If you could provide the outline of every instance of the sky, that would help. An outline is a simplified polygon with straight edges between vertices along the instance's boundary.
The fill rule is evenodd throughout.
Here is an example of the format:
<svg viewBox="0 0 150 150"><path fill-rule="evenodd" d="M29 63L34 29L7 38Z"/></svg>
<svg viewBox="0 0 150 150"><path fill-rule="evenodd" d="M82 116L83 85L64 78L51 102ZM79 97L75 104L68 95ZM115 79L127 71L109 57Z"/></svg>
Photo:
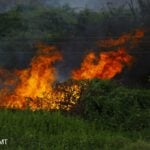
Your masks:
<svg viewBox="0 0 150 150"><path fill-rule="evenodd" d="M115 6L124 5L128 5L128 2L131 1L131 0L0 0L0 9L1 11L6 10L7 10L13 7L17 4L23 4L34 5L43 4L53 6L60 6L58 5L62 6L66 4L68 4L70 7L78 9L89 8L89 9L98 10L102 8L106 8L107 6L107 4L112 4L115 8ZM137 0L132 0L135 4Z"/></svg>

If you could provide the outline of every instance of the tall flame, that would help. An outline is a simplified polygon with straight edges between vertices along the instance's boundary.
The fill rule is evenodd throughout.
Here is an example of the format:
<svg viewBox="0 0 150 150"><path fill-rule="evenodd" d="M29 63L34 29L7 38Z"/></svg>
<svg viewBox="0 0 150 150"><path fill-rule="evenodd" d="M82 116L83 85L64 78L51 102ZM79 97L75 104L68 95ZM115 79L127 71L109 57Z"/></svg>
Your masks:
<svg viewBox="0 0 150 150"><path fill-rule="evenodd" d="M102 40L98 42L98 45L101 47L109 49L109 48L118 47L116 51L100 52L97 57L97 54L93 52L88 53L85 57L82 63L81 62L81 67L72 71L72 78L79 80L86 79L98 78L101 79L110 79L114 77L119 73L121 73L124 67L127 66L131 66L133 59L133 57L128 54L127 51L129 49L136 47L141 38L145 35L144 34L143 30L136 30L134 34L129 33L121 36L117 39L112 39Z"/></svg>
<svg viewBox="0 0 150 150"><path fill-rule="evenodd" d="M35 57L33 58L29 68L19 71L16 72L20 79L20 81L16 88L15 93L20 96L34 98L43 96L43 94L46 90L48 92L52 90L51 87L55 80L57 75L56 70L53 65L53 63L57 61L62 60L62 58L61 54L57 51L55 47L51 47L42 45L40 45L40 49Z"/></svg>
<svg viewBox="0 0 150 150"><path fill-rule="evenodd" d="M57 75L56 70L53 65L53 63L57 61L62 60L62 56L61 55L54 46L49 46L40 44L39 47L37 54L32 60L29 68L22 70L17 70L13 73L17 76L16 86L11 91L8 87L2 90L1 91L1 98L4 101L0 104L3 106L14 108L24 108L27 103L27 99L29 98L33 100L43 97L44 93L47 92L51 92L52 90L52 85L55 81ZM8 78L7 80L4 82L8 82ZM3 71L1 70L1 72L5 72Z"/></svg>
<svg viewBox="0 0 150 150"><path fill-rule="evenodd" d="M78 83L74 81L61 84L53 84L56 82L57 76L57 72L53 64L57 61L58 61L62 60L62 56L58 50L54 46L42 45L38 45L39 49L36 56L32 59L31 63L29 68L21 70L17 70L13 72L12 73L7 70L1 69L0 72L0 76L6 78L1 83L3 87L0 91L0 98L1 96L0 107L2 107L20 109L24 109L29 108L34 111L35 110L42 109L47 110L58 109L62 109L69 110L77 101L80 97L81 89L82 88ZM13 85L12 89L9 85Z"/></svg>
<svg viewBox="0 0 150 150"><path fill-rule="evenodd" d="M72 74L73 78L78 80L85 79L91 79L96 78L105 79L109 79L113 78L116 74L121 73L122 69L124 66L125 65L130 65L133 59L132 56L128 55L125 49L120 49L117 51L113 51L100 53L98 57L96 55L94 52L89 53L84 59L81 65L81 68L73 71Z"/></svg>

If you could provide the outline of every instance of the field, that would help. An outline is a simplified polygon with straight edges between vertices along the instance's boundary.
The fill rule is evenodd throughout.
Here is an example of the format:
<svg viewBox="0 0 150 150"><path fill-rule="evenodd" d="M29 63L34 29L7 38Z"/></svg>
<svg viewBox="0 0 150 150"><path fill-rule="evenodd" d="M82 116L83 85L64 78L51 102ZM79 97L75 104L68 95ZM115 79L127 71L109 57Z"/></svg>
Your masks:
<svg viewBox="0 0 150 150"><path fill-rule="evenodd" d="M47 150L74 150L78 149L83 150L92 150L90 149L97 150L149 150L150 148L149 139L149 135L148 130L144 130L139 132L137 131L128 131L110 130L106 130L99 124L92 122L84 120L76 116L67 116L59 112L45 112L41 111L35 112L26 111L4 110L0 110L0 123L1 121L0 136L2 138L8 138L8 145L1 145L1 149L16 150L42 150L40 149Z"/></svg>

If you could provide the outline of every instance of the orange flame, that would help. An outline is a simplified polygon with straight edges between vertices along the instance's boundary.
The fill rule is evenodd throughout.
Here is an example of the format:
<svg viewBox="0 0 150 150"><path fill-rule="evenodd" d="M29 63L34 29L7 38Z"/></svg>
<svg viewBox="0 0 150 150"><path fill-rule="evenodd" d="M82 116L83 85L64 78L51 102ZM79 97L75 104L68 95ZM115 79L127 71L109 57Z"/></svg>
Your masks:
<svg viewBox="0 0 150 150"><path fill-rule="evenodd" d="M140 40L144 35L144 31L142 29L138 29L134 32L136 33L126 33L122 35L118 38L116 39L110 38L105 40L101 40L97 42L98 46L106 48L109 48L119 46L124 46L125 44L129 44L131 49L132 48L133 48L137 46L137 45L140 41Z"/></svg>
<svg viewBox="0 0 150 150"><path fill-rule="evenodd" d="M86 55L82 63L80 68L72 71L72 78L77 80L88 79L98 78L101 79L110 79L114 77L119 73L121 73L123 69L126 66L130 66L132 63L133 59L134 58L127 53L127 48L125 45L128 45L129 42L129 47L128 49L130 49L136 46L140 40L144 35L144 34L143 30L135 30L137 31L133 34L129 33L121 36L117 39L110 39L99 41L98 44L101 47L108 48L106 49L118 46L121 48L116 48L119 50L115 51L103 52L98 55L98 56L93 52L90 53Z"/></svg>
<svg viewBox="0 0 150 150"><path fill-rule="evenodd" d="M117 47L116 51L103 52L97 55L93 52L86 55L81 65L80 69L73 70L71 78L77 80L75 81L73 80L59 84L56 83L57 79L57 71L55 67L54 68L54 63L63 59L61 54L54 46L42 45L43 44L38 45L38 51L36 55L32 60L29 68L21 70L9 71L5 69L0 69L0 107L10 108L17 109L24 109L29 108L34 111L35 110L43 109L44 110L61 109L68 110L72 108L76 104L80 97L82 92L86 86L88 82L79 83L78 80L98 78L103 79L109 79L113 78L117 74L121 72L125 66L130 66L134 58L127 53L127 49L130 49L136 46L140 40L144 36L144 32L141 30L136 30L135 34L125 34L121 36L117 39L110 39L99 41L98 44L100 47L107 48Z"/></svg>
<svg viewBox="0 0 150 150"><path fill-rule="evenodd" d="M16 72L20 79L20 82L16 88L16 89L15 93L20 96L24 97L28 97L32 98L41 97L46 90L48 92L52 90L51 87L55 80L57 75L56 70L53 66L53 63L57 61L62 59L62 58L61 54L57 51L55 47L47 47L43 45L42 49L39 50L37 56L35 56L32 60L30 67L30 68Z"/></svg>
<svg viewBox="0 0 150 150"><path fill-rule="evenodd" d="M83 61L81 65L81 68L77 70L74 70L72 73L73 78L78 80L85 79L91 79L95 78L106 79L110 79L114 77L117 74L121 72L124 65L128 65L128 67L131 63L133 58L131 57L133 56L128 55L124 49L120 49L117 51L104 52L100 54L99 54L98 58L95 53L92 52L87 55Z"/></svg>
<svg viewBox="0 0 150 150"><path fill-rule="evenodd" d="M32 110L43 109L47 110L56 109L63 109L68 110L75 102L80 96L81 87L79 87L77 83L73 83L69 85L61 86L61 88L57 87L58 88L53 88L53 85L56 80L57 76L56 68L52 65L57 61L63 60L62 59L62 57L58 50L54 47L52 47L44 45L39 45L38 47L40 48L36 56L33 58L29 68L22 70L18 70L13 73L17 77L12 77L12 75L9 71L1 69L0 72L0 76L6 77L5 81L0 81L3 83L3 87L0 91L0 95L1 99L0 106L2 107L20 109L30 108ZM66 102L68 99L68 104L66 105L59 105ZM12 88L12 89L7 85L17 85ZM8 74L10 74L9 76L8 78ZM14 79L17 78L16 80Z"/></svg>

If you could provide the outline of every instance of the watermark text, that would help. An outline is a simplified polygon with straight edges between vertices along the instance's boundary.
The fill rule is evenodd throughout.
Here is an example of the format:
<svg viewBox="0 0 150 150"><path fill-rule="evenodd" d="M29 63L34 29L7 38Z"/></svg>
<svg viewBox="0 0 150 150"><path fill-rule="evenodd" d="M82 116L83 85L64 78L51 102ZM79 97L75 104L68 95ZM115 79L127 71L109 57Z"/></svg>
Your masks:
<svg viewBox="0 0 150 150"><path fill-rule="evenodd" d="M0 139L0 145L7 145L8 139Z"/></svg>

